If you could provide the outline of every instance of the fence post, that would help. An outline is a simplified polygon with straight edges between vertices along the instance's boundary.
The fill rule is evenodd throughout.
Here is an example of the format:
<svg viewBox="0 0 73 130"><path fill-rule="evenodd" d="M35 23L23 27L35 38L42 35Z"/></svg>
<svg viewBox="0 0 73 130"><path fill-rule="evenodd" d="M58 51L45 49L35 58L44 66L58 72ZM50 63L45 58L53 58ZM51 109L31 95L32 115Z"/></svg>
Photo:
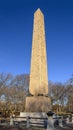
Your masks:
<svg viewBox="0 0 73 130"><path fill-rule="evenodd" d="M62 127L63 127L62 118L60 116L59 121L59 126Z"/></svg>
<svg viewBox="0 0 73 130"><path fill-rule="evenodd" d="M45 130L55 130L54 127L54 122L52 117L50 116L49 116L47 124L47 129Z"/></svg>
<svg viewBox="0 0 73 130"><path fill-rule="evenodd" d="M27 116L27 122L26 127L29 128L30 126L30 118L31 117Z"/></svg>
<svg viewBox="0 0 73 130"><path fill-rule="evenodd" d="M72 124L73 122L73 113L72 115Z"/></svg>
<svg viewBox="0 0 73 130"><path fill-rule="evenodd" d="M48 121L47 117L44 121L44 128L47 129Z"/></svg>
<svg viewBox="0 0 73 130"><path fill-rule="evenodd" d="M10 126L14 125L13 118L14 117L10 116Z"/></svg>

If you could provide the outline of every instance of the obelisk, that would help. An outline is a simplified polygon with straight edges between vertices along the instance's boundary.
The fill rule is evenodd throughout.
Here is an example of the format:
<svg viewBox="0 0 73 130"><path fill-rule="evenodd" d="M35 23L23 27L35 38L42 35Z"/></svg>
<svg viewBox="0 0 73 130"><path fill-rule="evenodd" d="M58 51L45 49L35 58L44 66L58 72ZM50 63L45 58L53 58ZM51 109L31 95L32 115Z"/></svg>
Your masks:
<svg viewBox="0 0 73 130"><path fill-rule="evenodd" d="M36 9L38 10L34 13L34 20L33 29L32 46L31 62L30 75L29 91L31 95L31 96L26 98L26 110L29 111L29 110L32 111L45 111L47 112L50 108L51 104L50 106L50 98L46 95L48 95L48 83L47 68L47 64L46 47L45 33L44 20L44 16L40 9Z"/></svg>
<svg viewBox="0 0 73 130"><path fill-rule="evenodd" d="M45 36L44 21L44 17L40 9L39 9L35 12L34 17L34 22L33 33L32 44L32 48L31 63L30 78L30 83L29 90L32 95L36 95L35 94L37 95L40 94L47 95L48 93L48 80L47 71L47 67L46 52L46 43Z"/></svg>

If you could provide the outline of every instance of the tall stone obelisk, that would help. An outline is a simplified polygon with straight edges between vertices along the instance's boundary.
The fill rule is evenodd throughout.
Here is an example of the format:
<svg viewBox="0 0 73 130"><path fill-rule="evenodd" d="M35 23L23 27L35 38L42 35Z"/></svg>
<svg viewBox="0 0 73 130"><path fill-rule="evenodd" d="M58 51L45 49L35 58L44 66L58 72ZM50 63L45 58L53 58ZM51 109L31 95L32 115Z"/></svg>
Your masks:
<svg viewBox="0 0 73 130"><path fill-rule="evenodd" d="M46 52L46 45L45 36L44 21L44 17L40 9L39 9L35 12L34 17L34 22L33 33L32 46L32 50L31 63L30 78L30 83L29 90L32 95L36 95L35 94L37 95L40 94L47 95L48 93L48 82L47 71L47 67Z"/></svg>
<svg viewBox="0 0 73 130"><path fill-rule="evenodd" d="M31 64L30 72L30 76L29 91L31 95L31 96L26 98L26 109L27 111L31 110L29 111L47 111L49 110L51 105L50 104L50 98L45 96L49 95L48 94L48 82L47 69L47 65L46 50L46 44L45 35L44 20L44 16L40 9L36 9L38 10L34 13L34 18L33 31L32 46ZM34 110L33 110L33 106L34 106Z"/></svg>

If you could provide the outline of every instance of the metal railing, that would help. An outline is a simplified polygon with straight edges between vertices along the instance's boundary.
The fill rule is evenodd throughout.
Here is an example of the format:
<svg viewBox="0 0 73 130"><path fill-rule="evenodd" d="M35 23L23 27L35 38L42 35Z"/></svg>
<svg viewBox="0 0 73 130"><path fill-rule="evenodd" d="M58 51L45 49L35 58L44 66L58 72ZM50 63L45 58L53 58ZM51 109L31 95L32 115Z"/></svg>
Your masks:
<svg viewBox="0 0 73 130"><path fill-rule="evenodd" d="M10 125L23 125L27 127L27 128L32 127L36 127L34 126L47 129L48 122L48 118L32 117L28 116L26 117L11 117L10 120Z"/></svg>

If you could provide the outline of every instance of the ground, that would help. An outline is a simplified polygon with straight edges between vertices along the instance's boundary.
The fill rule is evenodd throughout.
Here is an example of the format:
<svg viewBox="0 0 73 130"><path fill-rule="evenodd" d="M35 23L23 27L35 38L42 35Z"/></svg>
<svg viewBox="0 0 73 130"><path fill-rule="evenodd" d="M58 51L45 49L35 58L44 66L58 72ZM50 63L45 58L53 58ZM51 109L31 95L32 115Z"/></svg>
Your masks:
<svg viewBox="0 0 73 130"><path fill-rule="evenodd" d="M0 130L44 130L46 129L38 128L27 128L21 127L15 126L17 127L10 126L12 127L8 126L0 126ZM54 129L56 130L73 130L72 128L67 128L69 127L59 128L61 127Z"/></svg>
<svg viewBox="0 0 73 130"><path fill-rule="evenodd" d="M40 128L42 129L38 128L30 128L18 127L19 126L15 127L11 126L13 127L7 126L8 127L4 126L0 126L0 130L46 130L44 129Z"/></svg>

